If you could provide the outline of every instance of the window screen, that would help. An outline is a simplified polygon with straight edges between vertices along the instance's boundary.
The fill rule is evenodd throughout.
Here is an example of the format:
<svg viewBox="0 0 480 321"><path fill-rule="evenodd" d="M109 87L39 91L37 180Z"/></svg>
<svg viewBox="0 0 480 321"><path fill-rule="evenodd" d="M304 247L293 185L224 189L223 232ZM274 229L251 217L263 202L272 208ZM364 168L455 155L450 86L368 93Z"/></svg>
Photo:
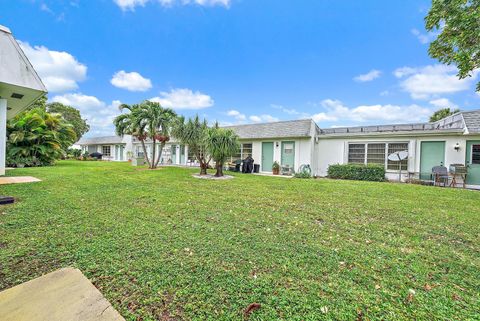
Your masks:
<svg viewBox="0 0 480 321"><path fill-rule="evenodd" d="M377 164L384 165L385 163L385 156L386 144L384 143L370 143L366 146L368 146L367 153L367 163L370 164Z"/></svg>
<svg viewBox="0 0 480 321"><path fill-rule="evenodd" d="M364 164L365 162L365 144L349 144L348 161L348 163L360 164Z"/></svg>
<svg viewBox="0 0 480 321"><path fill-rule="evenodd" d="M407 170L408 168L408 159L399 162L397 161L392 161L388 160L387 167L388 170ZM407 151L408 153L408 143L390 143L388 146L388 153L389 155L395 152L403 151Z"/></svg>
<svg viewBox="0 0 480 321"><path fill-rule="evenodd" d="M294 150L294 144L290 143L285 143L284 146L284 153L287 154L293 154Z"/></svg>
<svg viewBox="0 0 480 321"><path fill-rule="evenodd" d="M480 144L475 144L473 145L472 146L472 164L480 164Z"/></svg>
<svg viewBox="0 0 480 321"><path fill-rule="evenodd" d="M102 152L103 156L111 156L111 146L102 146Z"/></svg>

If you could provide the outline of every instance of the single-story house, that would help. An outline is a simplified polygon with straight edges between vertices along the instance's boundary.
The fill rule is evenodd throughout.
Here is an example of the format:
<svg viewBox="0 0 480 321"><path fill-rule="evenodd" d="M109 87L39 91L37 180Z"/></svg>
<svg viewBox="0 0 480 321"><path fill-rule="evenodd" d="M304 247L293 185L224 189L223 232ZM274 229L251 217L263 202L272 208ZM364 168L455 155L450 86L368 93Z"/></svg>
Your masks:
<svg viewBox="0 0 480 321"><path fill-rule="evenodd" d="M309 119L230 126L224 127L234 130L240 138L241 145L238 154L232 157L232 161L251 156L260 167L260 171L267 173L272 171L272 165L276 161L283 166L288 166L296 170L302 165L310 165L313 175L321 177L327 176L328 166L334 164L377 164L385 166L387 179L398 180L401 173L401 181L409 178L430 179L432 167L442 165L448 167L453 164L462 164L467 166L467 187L480 188L480 110L460 112L433 123L402 124L321 129L313 120ZM194 163L194 156L188 154L188 147L172 141L168 143L162 156L162 163L185 165ZM137 157L142 157L143 153L140 143L131 137L125 136L131 143L131 154ZM400 162L388 160L388 155L402 151L408 152L408 157ZM147 152L151 153L151 144L147 143ZM129 144L125 142L125 151L129 148Z"/></svg>
<svg viewBox="0 0 480 321"><path fill-rule="evenodd" d="M91 154L95 152L103 154L103 160L116 161L126 161L135 158L144 158L144 151L139 140L129 135L121 136L111 136L87 138L83 138L75 145L79 145L83 153ZM174 141L169 141L164 147L160 161L161 164L184 165L194 164L196 163L194 155L188 155L188 146L186 146ZM150 140L146 140L145 144L146 150L150 158L152 158L153 148L152 144ZM160 149L160 143L157 143L156 154L156 158Z"/></svg>
<svg viewBox="0 0 480 321"><path fill-rule="evenodd" d="M24 110L42 95L47 92L47 90L31 64L8 28L0 25L0 175L5 175L6 147L6 124L7 120Z"/></svg>
<svg viewBox="0 0 480 321"><path fill-rule="evenodd" d="M126 136L122 137L118 136L108 136L104 137L83 138L76 144L81 147L82 153L86 153L90 154L95 153L100 153L103 155L103 159L113 161L127 161L129 158L129 153L132 147L131 136Z"/></svg>

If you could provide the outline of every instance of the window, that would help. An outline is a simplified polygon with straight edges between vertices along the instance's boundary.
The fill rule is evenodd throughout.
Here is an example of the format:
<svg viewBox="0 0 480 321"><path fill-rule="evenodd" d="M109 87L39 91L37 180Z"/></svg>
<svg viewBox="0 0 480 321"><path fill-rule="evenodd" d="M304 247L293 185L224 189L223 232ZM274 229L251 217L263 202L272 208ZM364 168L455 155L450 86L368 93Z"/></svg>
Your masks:
<svg viewBox="0 0 480 321"><path fill-rule="evenodd" d="M387 165L387 169L390 170L407 170L408 168L408 158L404 160L399 162L397 161L392 161L388 160ZM388 145L388 155L392 154L393 153L403 151L407 151L408 153L408 143L391 143L389 144Z"/></svg>
<svg viewBox="0 0 480 321"><path fill-rule="evenodd" d="M476 144L472 145L472 155L471 164L480 164L480 144Z"/></svg>
<svg viewBox="0 0 480 321"><path fill-rule="evenodd" d="M290 143L285 143L284 146L284 153L287 154L293 154L294 152L294 144Z"/></svg>
<svg viewBox="0 0 480 321"><path fill-rule="evenodd" d="M349 144L348 161L348 163L359 164L364 164L365 162L365 144Z"/></svg>
<svg viewBox="0 0 480 321"><path fill-rule="evenodd" d="M243 143L245 144L240 144L240 147L237 152L232 158L231 161L234 162L238 160L243 160L248 156L252 156L252 144L250 143Z"/></svg>
<svg viewBox="0 0 480 321"><path fill-rule="evenodd" d="M408 169L408 159L398 162L388 160L387 156L395 152L402 151L408 151L408 143L378 143L353 143L348 145L348 163L353 164L375 164L384 165L387 170L395 171ZM480 160L480 150L479 152L479 162Z"/></svg>
<svg viewBox="0 0 480 321"><path fill-rule="evenodd" d="M367 164L381 164L381 165L385 164L385 155L386 147L385 149L386 144L384 143L378 143L370 144L371 143L367 144Z"/></svg>
<svg viewBox="0 0 480 321"><path fill-rule="evenodd" d="M111 146L102 146L102 152L103 156L105 156L110 157L111 155Z"/></svg>

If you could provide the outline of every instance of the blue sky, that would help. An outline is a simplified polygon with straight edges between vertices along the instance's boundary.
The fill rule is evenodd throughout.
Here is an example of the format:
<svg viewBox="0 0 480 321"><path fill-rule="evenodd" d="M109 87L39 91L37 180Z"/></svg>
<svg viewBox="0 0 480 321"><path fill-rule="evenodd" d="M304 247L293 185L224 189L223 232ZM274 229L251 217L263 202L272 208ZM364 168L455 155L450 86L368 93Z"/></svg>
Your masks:
<svg viewBox="0 0 480 321"><path fill-rule="evenodd" d="M80 109L92 126L89 136L113 134L112 120L118 113L118 103L135 103L147 99L153 99L188 116L198 114L225 124L247 123L312 117L322 127L426 121L430 113L439 107L450 106L468 110L479 106L480 96L473 91L477 73L470 79L458 81L455 67L442 66L427 56L428 43L435 35L425 33L422 20L429 8L429 1L415 0L391 1L337 1L305 0L301 1L261 0L56 0L0 0L0 24L10 28L49 89L49 99L73 105Z"/></svg>

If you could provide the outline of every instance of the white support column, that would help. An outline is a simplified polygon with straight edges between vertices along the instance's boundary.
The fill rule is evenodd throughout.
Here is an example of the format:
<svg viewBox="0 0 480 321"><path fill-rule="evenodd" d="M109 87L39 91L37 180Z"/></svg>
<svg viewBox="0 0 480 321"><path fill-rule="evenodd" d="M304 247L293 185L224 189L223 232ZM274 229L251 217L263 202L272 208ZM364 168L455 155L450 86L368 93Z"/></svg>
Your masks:
<svg viewBox="0 0 480 321"><path fill-rule="evenodd" d="M7 100L5 99L0 99L0 176L5 174L5 168L6 148L6 129L7 107Z"/></svg>

